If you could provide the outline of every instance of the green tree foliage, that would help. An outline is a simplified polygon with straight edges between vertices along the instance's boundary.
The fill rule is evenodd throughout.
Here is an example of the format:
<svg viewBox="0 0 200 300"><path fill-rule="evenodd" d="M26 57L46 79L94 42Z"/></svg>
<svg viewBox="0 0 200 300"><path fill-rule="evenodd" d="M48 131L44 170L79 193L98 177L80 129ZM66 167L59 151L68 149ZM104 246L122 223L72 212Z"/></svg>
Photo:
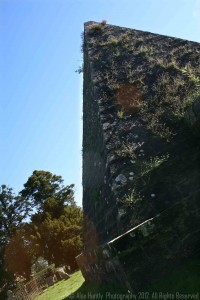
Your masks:
<svg viewBox="0 0 200 300"><path fill-rule="evenodd" d="M31 246L29 240L27 236L26 228L26 224L25 226L21 226L21 228L16 231L10 238L5 248L4 258L5 262L6 268L9 274L10 274L15 277L14 278L20 275L27 279L30 279L31 269L32 263L35 256L35 254L33 250L30 246Z"/></svg>
<svg viewBox="0 0 200 300"><path fill-rule="evenodd" d="M31 203L33 208L34 207L41 211L45 211L45 205L49 206L46 202L50 197L55 200L57 204L57 208L59 206L63 207L63 205L75 205L73 188L74 186L73 184L66 186L63 185L63 181L62 177L52 174L51 172L39 170L35 170L24 185L24 189L20 193L23 197L27 199L27 201ZM50 201L49 205L51 205Z"/></svg>
<svg viewBox="0 0 200 300"><path fill-rule="evenodd" d="M10 235L17 229L22 222L28 215L29 207L29 203L25 201L24 200L21 196L17 196L13 193L13 189L6 186L7 185L2 185L1 187L0 198L0 229L1 243L5 244L8 240Z"/></svg>
<svg viewBox="0 0 200 300"><path fill-rule="evenodd" d="M67 206L59 217L56 218L48 212L33 215L32 220L31 226L32 232L30 236L33 246L38 249L38 254L46 259L50 264L54 262L56 266L63 265L69 265L73 270L75 267L75 256L79 254L81 250L82 244L82 213L81 209L75 206Z"/></svg>
<svg viewBox="0 0 200 300"><path fill-rule="evenodd" d="M13 273L8 272L8 269L5 260L5 254L6 248L11 242L12 237L14 236L16 232L20 227L23 221L28 215L28 204L20 195L16 196L11 188L7 187L6 185L2 185L0 192L0 298L1 300L1 295L6 296L3 294L5 289L12 281L13 277Z"/></svg>
<svg viewBox="0 0 200 300"><path fill-rule="evenodd" d="M32 175L28 179L28 181L24 184L24 188L20 193L28 202L32 201L32 206L36 206L37 210L31 217L31 222L29 226L30 236L30 241L37 254L37 257L41 256L50 263L55 263L56 266L67 264L73 269L76 267L75 256L80 253L82 245L82 212L80 208L76 206L74 199L74 190L73 192L74 185L63 186L63 178L46 171L34 171Z"/></svg>
<svg viewBox="0 0 200 300"><path fill-rule="evenodd" d="M58 176L46 171L39 171L35 170L24 185L24 189L16 196L11 189L3 185L0 194L0 300L5 298L5 293L1 299L1 294L9 287L8 281L12 283L15 278L20 275L27 279L30 279L31 267L40 256L50 264L53 263L57 266L62 265L69 265L73 271L76 267L75 256L80 253L82 246L82 212L80 208L76 206L74 198L74 184L64 186L62 177Z"/></svg>

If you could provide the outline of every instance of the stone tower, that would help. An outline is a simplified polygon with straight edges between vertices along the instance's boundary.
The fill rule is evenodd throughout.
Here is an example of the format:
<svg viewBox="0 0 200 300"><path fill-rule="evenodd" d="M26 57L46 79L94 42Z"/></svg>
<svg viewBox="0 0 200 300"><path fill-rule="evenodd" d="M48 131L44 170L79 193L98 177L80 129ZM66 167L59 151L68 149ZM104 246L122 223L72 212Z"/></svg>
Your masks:
<svg viewBox="0 0 200 300"><path fill-rule="evenodd" d="M200 196L199 147L198 139L194 133L194 128L185 123L185 116L193 103L198 100L200 89L200 55L200 45L194 42L111 25L105 23L87 22L84 28L84 80L83 103L83 199L84 221L84 253L76 258L86 279L102 281L103 273L111 281L117 281L131 289L141 287L137 280L133 281L134 274L130 273L130 267L124 265L130 265L131 260L137 265L136 260L144 262L140 269L141 274L148 267L150 271L155 260L151 247L156 251L163 248L160 244L161 236L166 253L160 252L160 257L163 261L160 267L173 265L177 256L181 250L177 243L176 236L180 235L183 239L189 235L191 244L189 249L188 242L181 244L189 256L193 254L199 241L195 233L198 227L199 206L197 202ZM140 244L144 243L143 248L147 247L151 263L146 260ZM168 253L166 249L171 242L174 256ZM167 236L162 233L167 230L171 233ZM171 232L168 228L178 228L179 233L174 229ZM124 253L122 260L119 253ZM157 269L157 277L161 273ZM150 282L146 278L143 283ZM156 278L155 273L151 278ZM120 275L116 276L117 271Z"/></svg>

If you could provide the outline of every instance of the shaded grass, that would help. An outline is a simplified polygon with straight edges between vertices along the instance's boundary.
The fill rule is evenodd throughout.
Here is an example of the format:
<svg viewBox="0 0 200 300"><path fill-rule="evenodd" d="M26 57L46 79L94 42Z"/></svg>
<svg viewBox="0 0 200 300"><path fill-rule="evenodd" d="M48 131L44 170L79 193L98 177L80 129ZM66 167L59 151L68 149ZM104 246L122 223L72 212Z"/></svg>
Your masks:
<svg viewBox="0 0 200 300"><path fill-rule="evenodd" d="M191 297L187 296L180 298L183 295L194 295L193 299L200 299L200 258L194 258L166 274L162 278L139 293L134 293L131 295L129 291L124 289L124 290L114 286L101 286L95 283L89 283L85 282L80 271L73 274L70 279L62 281L49 288L41 295L36 298L36 300L68 300L72 299L77 300L83 299L87 300L92 299L141 299L139 300L148 299L192 299Z"/></svg>
<svg viewBox="0 0 200 300"><path fill-rule="evenodd" d="M123 290L119 288L112 286L103 287L96 284L88 283L84 282L76 292L68 297L64 298L64 300L75 299L73 300L88 299L102 299L100 300L109 299L165 299L193 299L200 299L200 258L195 258L184 263L184 264L169 272L158 281L148 287L144 289L144 291L134 293L131 295L127 290Z"/></svg>

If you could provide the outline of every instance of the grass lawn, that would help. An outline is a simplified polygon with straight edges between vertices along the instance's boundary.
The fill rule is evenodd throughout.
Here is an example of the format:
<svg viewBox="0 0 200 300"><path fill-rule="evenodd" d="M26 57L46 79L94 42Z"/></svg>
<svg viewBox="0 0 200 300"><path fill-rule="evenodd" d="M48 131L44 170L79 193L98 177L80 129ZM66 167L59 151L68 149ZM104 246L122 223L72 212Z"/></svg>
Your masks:
<svg viewBox="0 0 200 300"><path fill-rule="evenodd" d="M163 277L157 282L145 289L146 294L142 298L142 294L137 293L133 294L134 297L127 292L129 291L124 290L111 286L103 287L93 283L86 283L83 278L81 272L79 271L73 274L70 279L61 281L53 286L48 288L45 292L36 298L36 300L81 300L83 299L88 300L97 299L101 300L110 299L139 299L141 300L146 299L150 300L161 299L167 300L168 299L191 299L200 300L200 258L195 258L188 261L183 265L170 272ZM193 298L188 298L188 296L185 298L181 298L176 293L188 295L194 295ZM172 294L169 297L165 296L168 292ZM161 296L159 296L159 292L164 293ZM121 295L121 298L118 296Z"/></svg>
<svg viewBox="0 0 200 300"><path fill-rule="evenodd" d="M81 273L81 271L77 271L68 279L67 280L63 280L50 287L45 290L42 294L35 298L35 300L64 300L71 299L75 300L86 299L84 300L91 299L96 299L91 296L94 295L94 297L99 293L101 294L103 298L96 298L101 300L106 299L106 294L108 291L112 294L118 292L122 293L122 291L115 288L111 286L107 287L101 287L97 284L91 283L86 283Z"/></svg>
<svg viewBox="0 0 200 300"><path fill-rule="evenodd" d="M37 300L61 300L65 298L76 291L83 284L84 280L80 271L77 271L79 272L75 272L68 280L63 280L46 289L43 293L36 298L34 299Z"/></svg>

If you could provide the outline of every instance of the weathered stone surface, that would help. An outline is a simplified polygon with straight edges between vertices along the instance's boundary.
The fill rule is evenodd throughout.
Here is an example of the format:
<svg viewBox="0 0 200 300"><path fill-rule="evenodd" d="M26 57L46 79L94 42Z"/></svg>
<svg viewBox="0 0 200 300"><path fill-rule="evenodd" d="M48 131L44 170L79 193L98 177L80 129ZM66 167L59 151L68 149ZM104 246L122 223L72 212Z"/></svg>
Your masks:
<svg viewBox="0 0 200 300"><path fill-rule="evenodd" d="M123 185L127 183L127 179L126 176L122 175L124 174L119 174L115 179L115 180L118 184L122 184Z"/></svg>
<svg viewBox="0 0 200 300"><path fill-rule="evenodd" d="M186 259L200 252L200 221L199 217L200 213L199 198L194 196L191 200L189 196L188 198L178 203L157 216L146 221L106 244L98 248L95 253L86 252L77 257L77 261L86 279L103 283L113 282L135 292L143 289L156 280L170 269L175 267L180 264ZM100 273L93 267L97 263Z"/></svg>
<svg viewBox="0 0 200 300"><path fill-rule="evenodd" d="M198 128L200 107L198 99L194 101L199 91L199 76L197 70L199 63L200 44L193 42L115 26L90 22L85 24L84 37L84 83L83 116L83 208L85 217L84 226L84 254L77 259L87 280L106 281L116 281L132 289L139 288L140 284L136 277L144 279L144 283L149 281L146 270L153 279L162 274L163 270L169 268L194 252L199 242L196 216L199 216L199 209L193 199L200 199L199 142L182 122L185 114L193 128ZM107 257L103 259L102 249L106 249ZM158 265L156 273L152 273L154 264ZM185 112L189 102L191 107ZM187 198L187 204L181 201Z"/></svg>

